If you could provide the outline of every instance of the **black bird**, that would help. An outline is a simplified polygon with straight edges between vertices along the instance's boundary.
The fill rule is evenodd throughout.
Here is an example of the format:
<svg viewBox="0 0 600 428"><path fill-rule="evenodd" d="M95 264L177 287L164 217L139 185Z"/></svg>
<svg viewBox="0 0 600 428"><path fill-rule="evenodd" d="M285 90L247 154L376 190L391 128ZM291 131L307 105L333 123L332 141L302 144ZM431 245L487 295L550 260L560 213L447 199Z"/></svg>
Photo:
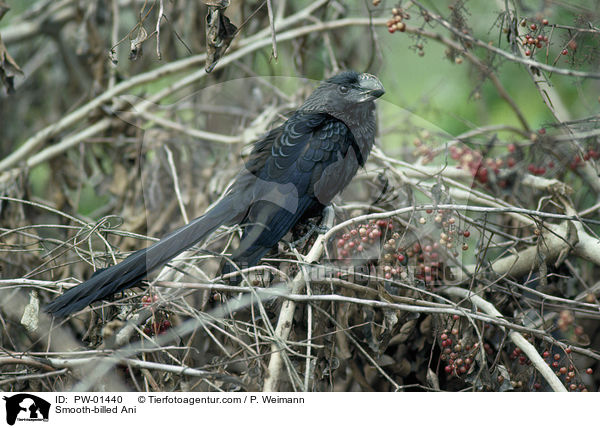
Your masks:
<svg viewBox="0 0 600 428"><path fill-rule="evenodd" d="M231 258L238 267L254 266L301 219L318 215L349 183L359 168L364 165L373 145L376 129L375 100L385 93L381 82L371 74L345 71L321 83L289 119L256 142L245 166L220 201L209 211L150 246L134 253L116 265L96 272L90 279L66 292L45 307L46 311L57 316L64 316L82 309L90 304L136 285L151 271L159 267L206 237L220 226L240 224L244 229L240 245L233 253ZM226 262L222 270L229 273L234 267Z"/></svg>

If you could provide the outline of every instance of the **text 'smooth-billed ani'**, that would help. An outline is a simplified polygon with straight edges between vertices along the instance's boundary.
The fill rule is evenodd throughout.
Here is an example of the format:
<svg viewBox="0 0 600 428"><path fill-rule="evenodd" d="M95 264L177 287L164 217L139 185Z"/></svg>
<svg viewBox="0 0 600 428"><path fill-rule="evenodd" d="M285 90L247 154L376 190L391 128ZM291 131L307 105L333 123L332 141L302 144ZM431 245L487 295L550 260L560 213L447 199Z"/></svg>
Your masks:
<svg viewBox="0 0 600 428"><path fill-rule="evenodd" d="M57 316L64 316L82 309L91 303L136 285L151 271L163 265L182 252L205 238L220 226L240 224L244 229L239 247L232 253L231 260L239 267L254 266L303 217L317 215L340 192L347 186L359 168L364 165L373 145L376 129L375 100L385 93L382 84L374 75L345 71L321 83L295 113L284 123L256 142L247 162L221 200L209 211L150 246L132 254L119 264L96 272L90 279L68 291L46 306L45 310ZM225 263L224 271L232 271L232 265Z"/></svg>

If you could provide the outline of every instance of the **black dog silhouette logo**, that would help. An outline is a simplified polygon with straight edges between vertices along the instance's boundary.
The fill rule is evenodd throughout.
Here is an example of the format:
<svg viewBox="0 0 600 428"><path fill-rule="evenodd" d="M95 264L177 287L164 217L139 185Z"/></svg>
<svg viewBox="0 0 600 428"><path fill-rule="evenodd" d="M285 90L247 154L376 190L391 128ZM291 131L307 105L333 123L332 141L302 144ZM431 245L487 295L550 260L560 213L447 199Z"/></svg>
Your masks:
<svg viewBox="0 0 600 428"><path fill-rule="evenodd" d="M6 420L9 425L14 425L17 420L22 421L48 421L50 408L50 403L34 395L22 393L24 394L17 394L10 397L2 397L6 402Z"/></svg>

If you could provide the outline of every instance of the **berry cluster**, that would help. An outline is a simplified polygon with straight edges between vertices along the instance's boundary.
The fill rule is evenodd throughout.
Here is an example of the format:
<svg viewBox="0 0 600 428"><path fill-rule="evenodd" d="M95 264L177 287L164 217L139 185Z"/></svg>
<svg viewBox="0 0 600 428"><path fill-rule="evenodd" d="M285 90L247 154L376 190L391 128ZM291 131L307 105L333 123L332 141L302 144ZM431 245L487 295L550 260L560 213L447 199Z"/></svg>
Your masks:
<svg viewBox="0 0 600 428"><path fill-rule="evenodd" d="M431 221L436 227L429 236L422 238L420 242L402 240L400 234L394 231L395 227L393 220L372 220L368 223L361 224L338 236L335 241L337 258L343 263L347 264L353 259L368 259L375 255L378 260L377 264L382 274L385 279L399 278L404 280L408 277L407 266L411 260L415 278L430 284L441 279L444 268L443 261L447 252L455 251L457 246L461 246L464 251L468 250L468 245L464 240L470 237L470 230L459 230L457 218L449 211L427 209L427 215L418 218L419 225L424 225ZM459 254L454 252L455 258Z"/></svg>
<svg viewBox="0 0 600 428"><path fill-rule="evenodd" d="M392 10L392 16L386 23L389 33L392 34L396 32L406 32L406 25L404 21L410 19L410 14L404 10L400 7L394 7ZM418 43L414 46L419 56L424 56L423 43ZM423 19L427 22L431 19L427 11L423 10L422 13ZM380 3L376 0L372 3L376 6L375 2Z"/></svg>
<svg viewBox="0 0 600 428"><path fill-rule="evenodd" d="M359 225L336 239L337 253L338 258L342 260L347 260L356 255L362 255L365 249L379 242L379 238L388 230L393 230L394 224L385 220L372 220L368 223Z"/></svg>
<svg viewBox="0 0 600 428"><path fill-rule="evenodd" d="M575 367L572 363L570 356L572 352L570 347L564 350L565 354L565 358L562 357L560 353L553 353L546 349L542 354L542 356L548 365L552 367L555 371L556 376L562 379L568 389L572 391L578 391L587 392L588 390L582 382L577 380L579 377ZM593 368L587 368L585 372L589 375L593 374ZM540 389L539 383L534 385L535 389Z"/></svg>
<svg viewBox="0 0 600 428"><path fill-rule="evenodd" d="M505 161L500 158L483 157L479 151L464 147L450 146L450 154L452 159L458 162L457 168L468 170L472 176L482 184L486 184L488 182L490 170L493 171L497 176L500 171L499 169L505 165ZM510 167L516 164L515 158L509 158L506 164Z"/></svg>
<svg viewBox="0 0 600 428"><path fill-rule="evenodd" d="M526 355L522 354L522 350L518 347L516 347L510 355L509 359L513 360L517 360L518 359L519 364L522 365L531 365L531 361L528 359Z"/></svg>
<svg viewBox="0 0 600 428"><path fill-rule="evenodd" d="M460 317L457 315L453 315L454 326L450 329L444 329L439 337L442 350L440 360L445 363L444 370L447 375L458 376L466 374L470 369L473 363L479 344L475 342L474 344L467 343L461 338L458 337L460 332L458 322Z"/></svg>
<svg viewBox="0 0 600 428"><path fill-rule="evenodd" d="M158 300L158 296L154 294L152 295L144 295L141 300L142 304L142 305L144 308L148 307L152 304L157 302Z"/></svg>
<svg viewBox="0 0 600 428"><path fill-rule="evenodd" d="M145 335L151 336L155 336L164 333L172 327L171 322L167 319L160 321L155 321L149 320L144 327L143 331Z"/></svg>
<svg viewBox="0 0 600 428"><path fill-rule="evenodd" d="M375 254L379 260L378 264L382 270L383 276L387 279L397 278L406 279L408 275L406 269L409 258L415 254L411 251L405 251L399 244L400 234L393 232L394 224L392 220L372 220L364 224L360 224L356 227L351 229L336 239L337 256L343 263L347 263L354 259L365 259L370 258ZM381 242L385 242L382 247Z"/></svg>
<svg viewBox="0 0 600 428"><path fill-rule="evenodd" d="M587 340L584 330L582 326L575 323L575 318L572 312L568 310L562 310L559 315L559 318L557 322L557 326L561 332L565 335L569 337L573 340Z"/></svg>
<svg viewBox="0 0 600 428"><path fill-rule="evenodd" d="M401 8L392 8L392 18L388 20L386 24L388 28L388 31L392 34L397 31L402 32L406 31L406 24L402 21L410 19L410 15Z"/></svg>
<svg viewBox="0 0 600 428"><path fill-rule="evenodd" d="M530 56L534 54L536 48L540 49L548 45L549 40L547 35L543 34L543 28L549 24L548 19L541 19L541 28L535 23L531 23L528 27L530 31L523 36L522 42L523 46L528 46L524 53L526 56ZM527 20L523 19L520 24L523 28L527 26ZM568 51L564 52L563 50L563 55L567 55Z"/></svg>
<svg viewBox="0 0 600 428"><path fill-rule="evenodd" d="M456 218L450 211L444 210L438 210L434 216L433 210L429 209L425 212L433 216L434 225L440 230L438 241L433 243L433 248L436 249L440 246L447 249L448 251L452 251L460 241L470 237L470 231L459 229ZM420 217L418 221L421 225L427 223L427 219L424 217ZM462 250L466 251L469 248L467 242L462 242ZM426 256L428 254L427 247L425 247ZM454 252L454 257L458 256L458 253Z"/></svg>
<svg viewBox="0 0 600 428"><path fill-rule="evenodd" d="M569 164L570 170L575 170L578 168L583 166L584 162L588 161L591 159L597 160L600 159L600 151L596 150L592 148L588 148L582 159L580 155L575 155L573 159Z"/></svg>
<svg viewBox="0 0 600 428"><path fill-rule="evenodd" d="M507 156L487 157L483 156L480 151L465 146L461 146L454 145L449 148L451 158L457 162L456 168L467 170L480 183L484 185L488 183L492 173L498 178L497 185L502 188L506 188L508 184L507 180L503 178L503 170L515 168L523 156L523 153L516 153L518 149L517 145L510 142L507 146ZM586 161L600 159L600 149L590 147L585 150L584 156L575 155L569 165L570 169L574 170L583 166ZM527 166L527 171L533 175L542 176L553 170L556 166L554 160L550 159L546 159L538 162L530 162ZM414 143L417 148L414 154L424 156L423 164L428 163L433 159L434 155L432 150L424 145L420 139L416 139ZM545 135L545 128L538 129L537 135Z"/></svg>

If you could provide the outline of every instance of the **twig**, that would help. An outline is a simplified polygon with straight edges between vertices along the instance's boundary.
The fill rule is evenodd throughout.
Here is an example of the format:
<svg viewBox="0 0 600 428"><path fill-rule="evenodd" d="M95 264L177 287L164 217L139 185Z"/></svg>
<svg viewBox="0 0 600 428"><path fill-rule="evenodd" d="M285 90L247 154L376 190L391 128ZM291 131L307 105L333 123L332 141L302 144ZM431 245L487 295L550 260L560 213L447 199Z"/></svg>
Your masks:
<svg viewBox="0 0 600 428"><path fill-rule="evenodd" d="M112 123L111 119L103 119L81 131L39 152L35 156L30 156L43 142L81 120L85 119L89 113L123 92L161 77L172 74L193 66L205 60L205 54L167 64L155 70L142 74L116 85L85 105L64 117L56 123L43 129L27 140L15 151L0 161L0 175L0 182L7 181L12 177L10 169L19 162L27 158L26 165L31 167L51 158L84 140L109 128ZM292 40L307 34L355 25L368 25L372 24L366 19L360 18L349 18L300 28L288 31L279 35L279 42ZM222 68L234 61L250 53L269 45L270 39L253 36L239 42L241 48L223 57L214 69ZM137 111L144 111L154 102L158 102L168 94L183 88L195 82L206 75L205 70L201 69L176 82L153 96L147 101L136 106ZM299 12L297 19L304 18L305 14ZM323 0L312 5L323 3Z"/></svg>
<svg viewBox="0 0 600 428"><path fill-rule="evenodd" d="M189 221L183 200L182 200L178 176L175 164L173 159L173 155L171 151L166 144L164 148L166 152L169 166L170 166L174 189L182 217L185 224L189 223Z"/></svg>
<svg viewBox="0 0 600 428"><path fill-rule="evenodd" d="M267 0L267 5L269 22L270 24L272 44L272 56L275 60L276 62L278 58L277 49L276 35L274 19L272 7L272 2L271 0Z"/></svg>
<svg viewBox="0 0 600 428"><path fill-rule="evenodd" d="M164 13L164 7L163 0L159 0L159 9L158 16L155 29L156 35L156 51L158 59L159 60L163 59L162 58L162 57L160 49L160 23L163 17Z"/></svg>
<svg viewBox="0 0 600 428"><path fill-rule="evenodd" d="M443 18L427 9L417 1L413 0L413 3L422 9L427 10L430 17L438 22L444 27L454 34L458 38L468 41L475 45L489 50L514 62L557 74L576 77L596 79L600 79L600 73L590 72L585 72L551 66L534 60L523 58L491 45L462 32L455 28Z"/></svg>
<svg viewBox="0 0 600 428"><path fill-rule="evenodd" d="M263 392L272 392L277 390L279 381L280 374L283 364L283 344L287 339L291 330L293 317L296 306L294 300L286 300L282 306L275 331L274 341L271 347L272 354L269 363L263 387ZM304 261L309 264L318 261L322 254L326 243L326 234L319 234ZM301 271L295 277L290 286L290 294L298 294L304 286L306 280L304 276L305 272ZM322 223L325 227L330 228L332 227L334 220L333 210L326 210Z"/></svg>
<svg viewBox="0 0 600 428"><path fill-rule="evenodd" d="M143 73L116 85L55 123L39 131L33 136L20 145L18 149L0 161L0 171L5 171L26 158L40 146L47 139L63 131L68 127L88 117L91 112L109 101L114 97L130 89L200 64L206 61L206 54L199 55L166 64L158 69ZM216 68L221 68L233 61L247 54L264 47L270 43L270 38L265 38L265 32L261 31L256 34L240 41L240 49L222 58ZM107 119L103 119L75 136L76 140L70 144L64 144L65 140L55 146L59 148L53 155L61 152L82 140L110 127L111 121ZM312 3L309 7L282 21L281 26L290 26L300 21L327 2L327 0L320 0ZM318 26L323 31L341 26L354 25L368 25L367 21L362 18L355 21L349 20L336 21ZM281 35L280 40L291 40L302 35L317 31L313 26L307 26ZM180 88L192 83L206 74L203 69L174 85L175 88ZM37 164L28 159L28 166Z"/></svg>

